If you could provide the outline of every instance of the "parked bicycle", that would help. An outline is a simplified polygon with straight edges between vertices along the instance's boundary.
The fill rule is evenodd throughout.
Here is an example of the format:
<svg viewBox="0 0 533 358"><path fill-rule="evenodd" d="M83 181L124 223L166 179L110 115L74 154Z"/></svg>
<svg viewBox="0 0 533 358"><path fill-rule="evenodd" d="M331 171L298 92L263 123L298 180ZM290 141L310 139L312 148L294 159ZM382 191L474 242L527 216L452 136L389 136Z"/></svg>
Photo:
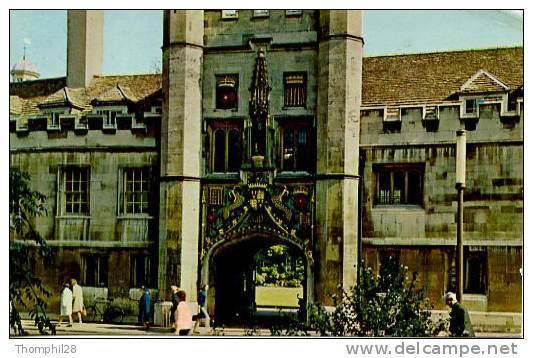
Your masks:
<svg viewBox="0 0 533 358"><path fill-rule="evenodd" d="M87 306L86 307L87 314L86 319L89 321L96 321L98 314L100 318L100 322L113 323L120 323L124 320L125 313L123 309L117 306L112 305L113 298L108 299L102 298L96 298L92 304Z"/></svg>

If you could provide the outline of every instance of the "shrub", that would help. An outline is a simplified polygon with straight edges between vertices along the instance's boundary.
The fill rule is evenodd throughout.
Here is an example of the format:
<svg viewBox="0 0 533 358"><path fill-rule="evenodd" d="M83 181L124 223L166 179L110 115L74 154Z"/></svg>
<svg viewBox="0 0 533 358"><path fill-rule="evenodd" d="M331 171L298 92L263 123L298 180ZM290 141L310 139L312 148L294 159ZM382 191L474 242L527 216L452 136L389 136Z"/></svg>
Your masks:
<svg viewBox="0 0 533 358"><path fill-rule="evenodd" d="M441 319L435 322L431 318L431 303L425 296L425 291L416 287L417 279L417 274L413 273L410 280L407 267L400 265L396 258L390 257L381 267L378 275L374 274L371 269L364 266L361 267L359 284L346 291L341 291L340 296L333 294L334 308L328 311L323 305L313 305L309 307L309 320L308 325L301 321L292 323L283 329L277 327L273 334L280 335L299 335L309 331L314 331L321 336L367 336L414 337L434 336L445 329L446 321Z"/></svg>

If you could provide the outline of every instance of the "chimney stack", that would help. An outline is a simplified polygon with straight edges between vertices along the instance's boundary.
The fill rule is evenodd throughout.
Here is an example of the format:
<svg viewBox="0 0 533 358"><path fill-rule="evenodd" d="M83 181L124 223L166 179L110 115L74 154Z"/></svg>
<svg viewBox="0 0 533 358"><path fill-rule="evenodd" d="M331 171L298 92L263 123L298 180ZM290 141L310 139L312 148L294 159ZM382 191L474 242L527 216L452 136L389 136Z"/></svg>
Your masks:
<svg viewBox="0 0 533 358"><path fill-rule="evenodd" d="M71 88L77 88L86 87L90 82L94 75L101 74L103 59L103 10L68 10L67 68L67 86Z"/></svg>

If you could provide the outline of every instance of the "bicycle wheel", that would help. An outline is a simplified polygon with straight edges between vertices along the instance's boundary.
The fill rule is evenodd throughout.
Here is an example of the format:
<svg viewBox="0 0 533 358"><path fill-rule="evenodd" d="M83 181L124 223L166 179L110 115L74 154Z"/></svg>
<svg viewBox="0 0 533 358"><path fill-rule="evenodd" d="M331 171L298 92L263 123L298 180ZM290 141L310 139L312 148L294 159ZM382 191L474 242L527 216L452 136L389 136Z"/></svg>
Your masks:
<svg viewBox="0 0 533 358"><path fill-rule="evenodd" d="M96 317L96 308L93 306L88 306L87 308L86 306L87 315L86 313L85 321L94 322Z"/></svg>
<svg viewBox="0 0 533 358"><path fill-rule="evenodd" d="M124 313L123 309L120 308L115 306L110 306L106 311L104 315L104 321L110 323L120 323L122 322L124 317Z"/></svg>

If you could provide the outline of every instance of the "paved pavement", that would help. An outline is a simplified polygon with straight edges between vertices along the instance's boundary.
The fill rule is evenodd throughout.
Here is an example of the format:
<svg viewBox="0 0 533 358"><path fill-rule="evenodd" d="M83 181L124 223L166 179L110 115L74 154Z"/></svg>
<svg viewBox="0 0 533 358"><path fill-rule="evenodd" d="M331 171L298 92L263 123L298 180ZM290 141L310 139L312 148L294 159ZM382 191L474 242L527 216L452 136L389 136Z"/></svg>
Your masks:
<svg viewBox="0 0 533 358"><path fill-rule="evenodd" d="M176 335L171 332L170 328L160 327L152 327L147 330L140 325L130 324L85 323L81 324L75 322L72 327L68 327L64 324L56 329L57 336L164 336L173 337ZM270 336L270 331L267 329L256 330L252 331L241 328L232 328L216 329L216 330L200 327L198 333L193 333L193 336ZM490 332L478 332L475 336L489 338L518 338L522 336L518 333ZM23 326L30 337L35 338L40 335L32 320L23 320ZM49 338L51 336L44 336Z"/></svg>

